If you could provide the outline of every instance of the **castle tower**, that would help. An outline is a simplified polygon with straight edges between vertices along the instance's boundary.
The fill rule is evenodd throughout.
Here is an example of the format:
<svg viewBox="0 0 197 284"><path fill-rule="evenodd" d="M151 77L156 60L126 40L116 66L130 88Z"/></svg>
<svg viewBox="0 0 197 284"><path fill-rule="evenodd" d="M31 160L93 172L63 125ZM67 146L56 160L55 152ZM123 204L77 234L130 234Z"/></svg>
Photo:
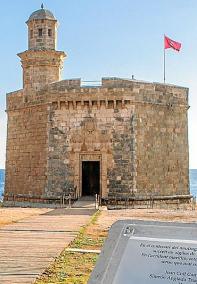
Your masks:
<svg viewBox="0 0 197 284"><path fill-rule="evenodd" d="M188 125L187 119L188 101L188 88L173 85L118 78L103 78L101 86L87 86L81 85L81 79L60 80L60 76L65 53L61 51L56 51L57 27L57 21L51 12L43 8L31 14L27 22L28 27L29 43L28 50L19 54L22 63L24 88L7 94L6 107L8 119L6 155L6 171L4 201L4 205L25 206L36 206L40 204L56 206L65 195L70 195L73 199L98 194L103 201L113 208L124 204L141 207L151 203L159 207L162 202L176 206L189 201L191 197L189 192Z"/></svg>
<svg viewBox="0 0 197 284"><path fill-rule="evenodd" d="M58 24L53 14L48 10L44 9L43 4L41 9L36 11L31 14L27 22L28 30L28 50L22 53L17 54L21 59L23 71L23 86L26 96L33 91L37 91L49 83L56 82L61 80L61 71L63 67L63 62L66 55L63 51L56 51L57 39L57 28Z"/></svg>

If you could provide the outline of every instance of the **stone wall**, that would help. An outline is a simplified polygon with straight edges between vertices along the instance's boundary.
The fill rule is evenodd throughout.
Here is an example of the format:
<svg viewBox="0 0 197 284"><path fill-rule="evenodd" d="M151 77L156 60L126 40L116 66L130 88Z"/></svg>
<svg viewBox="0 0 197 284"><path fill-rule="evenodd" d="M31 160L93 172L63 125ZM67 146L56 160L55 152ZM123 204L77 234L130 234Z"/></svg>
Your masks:
<svg viewBox="0 0 197 284"><path fill-rule="evenodd" d="M118 107L114 109L113 104L109 104L104 103L100 105L94 104L91 107L86 104L77 103L75 109L72 103L66 104L62 102L59 107L57 103L52 104L51 109L51 123L49 137L49 152L48 175L48 182L47 193L49 197L65 192L68 193L70 188L77 187L78 195L81 196L81 165L82 161L95 160L100 161L101 167L101 181L102 197L108 197L108 193L128 193L133 187L134 168L132 167L133 161L133 132L132 119L133 107L123 109Z"/></svg>
<svg viewBox="0 0 197 284"><path fill-rule="evenodd" d="M26 200L26 198L41 198L44 193L46 182L47 155L48 147L47 143L48 139L47 130L48 116L47 105L36 106L29 108L29 107L11 110L13 100L10 99L10 105L8 104L8 127L6 162L6 167L5 194L4 201L8 200L10 196L18 196L21 201Z"/></svg>
<svg viewBox="0 0 197 284"><path fill-rule="evenodd" d="M85 154L97 152L101 157L106 155L101 148L97 148L93 143L99 143L98 139L91 144L84 143L84 139L88 139L88 135L81 135L85 121L91 119L95 122L97 131L102 131L110 137L109 149L105 159L106 178L102 178L102 197L119 196L125 196L132 194L142 197L184 195L189 194L188 177L188 152L187 129L188 90L183 88L140 82L132 82L114 78L110 79L104 78L102 87L94 88L81 88L78 80L63 81L46 87L45 92L53 102L51 139L50 140L51 157L59 157L59 169L58 178L52 173L50 178L59 182L59 191L66 187L65 179L68 183L68 187L77 186L80 195L80 163L80 154ZM74 130L77 142L73 144L72 134ZM42 93L43 101L48 98ZM54 185L51 191L54 195ZM50 191L50 184L47 189Z"/></svg>
<svg viewBox="0 0 197 284"><path fill-rule="evenodd" d="M27 189L34 194L45 199L56 198L77 188L77 195L81 196L81 169L82 161L100 161L101 169L101 196L104 198L123 197L127 196L150 197L154 196L161 197L180 195L184 196L189 195L187 121L188 97L188 89L175 86L136 81L132 81L115 78L103 78L101 87L81 87L79 79L61 81L47 85L35 94L28 94L28 100L24 100L23 92L14 93L8 96L9 123L8 134L7 171L6 192L27 193ZM15 163L18 170L18 175L21 181L24 170L28 173L25 177L25 185L21 187L21 184L13 173L15 172ZM25 154L27 148L34 158L33 164L24 164L31 160ZM38 139L36 143L30 142L32 138L31 128ZM15 143L21 153L16 156L16 149L11 147ZM13 134L17 135L17 140L13 141ZM20 142L24 135L25 139L21 145Z"/></svg>
<svg viewBox="0 0 197 284"><path fill-rule="evenodd" d="M169 107L146 105L144 106L137 106L136 111L137 123L136 127L137 129L136 133L137 147L136 151L137 161L137 191L140 196L168 196L188 194L189 183L188 158L187 124L185 123L187 120L187 114L185 108L177 106Z"/></svg>

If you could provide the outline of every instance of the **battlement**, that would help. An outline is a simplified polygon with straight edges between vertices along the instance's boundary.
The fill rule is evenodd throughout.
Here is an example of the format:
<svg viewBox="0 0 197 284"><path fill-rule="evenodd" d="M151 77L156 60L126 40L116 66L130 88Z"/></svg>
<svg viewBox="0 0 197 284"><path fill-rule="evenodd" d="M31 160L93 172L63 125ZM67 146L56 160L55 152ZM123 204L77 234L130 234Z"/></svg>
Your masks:
<svg viewBox="0 0 197 284"><path fill-rule="evenodd" d="M142 95L148 97L150 96L167 95L175 98L182 99L186 102L188 101L188 96L189 90L188 88L174 85L151 82L136 80L123 79L114 77L110 78L102 78L101 81L82 81L81 78L64 80L49 84L44 86L37 94L39 97L46 93L51 94L60 93L61 95L71 93L73 98L83 94L89 94L93 97L95 93L97 97L102 97L102 94L111 96L121 94L126 96L130 96L132 91L132 95ZM97 83L92 86L92 82Z"/></svg>
<svg viewBox="0 0 197 284"><path fill-rule="evenodd" d="M156 82L149 82L141 80L123 78L111 77L104 77L99 81L83 81L79 78L69 79L63 80L53 83L50 84L44 87L45 91L47 89L54 88L52 89L59 88L84 88L94 88L92 89L99 88L128 88L143 89L155 91L162 91L162 92L166 91L175 93L177 91L185 93L187 95L189 90L188 88L171 84L167 84Z"/></svg>
<svg viewBox="0 0 197 284"><path fill-rule="evenodd" d="M113 77L114 78L102 78L100 85L95 86L89 85L90 86L84 85L80 78L59 81L45 85L40 91L35 91L27 95L23 91L10 93L7 100L8 109L15 109L42 104L54 104L60 107L63 105L74 108L99 107L104 106L107 108L124 108L125 106L139 104L139 103L146 104L150 104L164 106L171 109L175 107L181 107L188 108L188 88L158 83L153 83L141 81L117 78Z"/></svg>

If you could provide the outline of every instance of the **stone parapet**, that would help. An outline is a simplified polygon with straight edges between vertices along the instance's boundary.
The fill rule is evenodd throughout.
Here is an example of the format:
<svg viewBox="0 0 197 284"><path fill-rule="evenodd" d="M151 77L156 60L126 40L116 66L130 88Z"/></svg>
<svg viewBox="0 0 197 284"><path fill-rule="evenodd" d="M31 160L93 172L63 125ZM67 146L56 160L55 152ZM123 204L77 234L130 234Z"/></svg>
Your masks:
<svg viewBox="0 0 197 284"><path fill-rule="evenodd" d="M163 106L173 111L177 107L188 108L188 89L181 87L168 85L153 83L149 83L121 80L112 80L111 84L104 84L99 87L81 87L81 83L80 79L73 79L69 80L64 80L46 85L39 91L30 93L24 100L24 105L19 104L19 106L24 107L42 103L56 103L60 106L62 104L77 106L82 105L88 106L90 107L95 105L98 107L103 104L107 107L114 108L131 104L142 104L159 106ZM8 109L13 109L12 105L8 105ZM115 83L112 89L112 83ZM118 83L121 82L121 87ZM109 79L103 81L110 81ZM14 96L16 94L10 94Z"/></svg>

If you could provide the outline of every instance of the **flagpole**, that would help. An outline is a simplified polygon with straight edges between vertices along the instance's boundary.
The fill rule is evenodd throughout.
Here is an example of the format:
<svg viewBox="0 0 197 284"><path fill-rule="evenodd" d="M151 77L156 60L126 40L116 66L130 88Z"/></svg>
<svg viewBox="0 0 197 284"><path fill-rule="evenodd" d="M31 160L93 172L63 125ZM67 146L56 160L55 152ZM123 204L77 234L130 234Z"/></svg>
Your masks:
<svg viewBox="0 0 197 284"><path fill-rule="evenodd" d="M164 64L163 62L164 71L163 69L164 72L163 76L164 74L164 83L165 85L166 77L166 56L165 47L165 43L164 45L164 53L163 58L164 56L163 60L164 58ZM164 36L165 38L165 35Z"/></svg>
<svg viewBox="0 0 197 284"><path fill-rule="evenodd" d="M166 82L166 49L171 48L175 50L176 51L180 51L182 44L179 42L177 42L169 38L164 34L164 44L163 59L164 62L163 65L164 70L163 71L164 75L163 73L164 79L164 85Z"/></svg>

